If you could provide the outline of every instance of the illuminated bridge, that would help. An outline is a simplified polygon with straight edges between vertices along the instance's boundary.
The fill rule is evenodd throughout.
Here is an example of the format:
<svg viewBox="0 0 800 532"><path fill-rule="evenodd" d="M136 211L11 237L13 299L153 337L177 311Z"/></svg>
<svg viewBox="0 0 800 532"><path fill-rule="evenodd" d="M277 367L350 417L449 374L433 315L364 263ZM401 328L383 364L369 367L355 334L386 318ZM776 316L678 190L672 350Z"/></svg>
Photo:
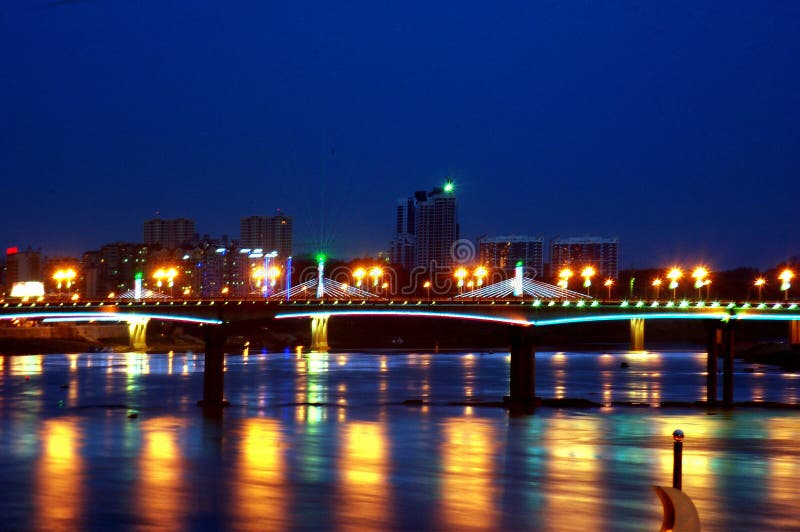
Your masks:
<svg viewBox="0 0 800 532"><path fill-rule="evenodd" d="M50 303L5 303L0 306L0 320L33 320L45 323L64 321L113 322L128 324L133 349L146 350L145 333L150 319L201 324L205 333L204 408L219 409L223 403L223 382L224 344L229 335L245 333L277 319L309 319L311 326L311 351L328 351L327 336L329 323L335 324L336 316L399 316L466 321L475 320L509 325L511 332L510 394L507 398L511 403L534 404L535 348L531 330L540 327L597 322L630 321L631 350L644 349L645 322L649 320L703 320L708 330L708 404L717 402L717 357L723 357L723 404L732 406L734 325L743 321L786 321L789 325L789 342L800 345L800 306L794 302L763 303L663 301L601 302L594 300L501 299L497 300L361 300L304 300L185 300L126 302L93 301Z"/></svg>

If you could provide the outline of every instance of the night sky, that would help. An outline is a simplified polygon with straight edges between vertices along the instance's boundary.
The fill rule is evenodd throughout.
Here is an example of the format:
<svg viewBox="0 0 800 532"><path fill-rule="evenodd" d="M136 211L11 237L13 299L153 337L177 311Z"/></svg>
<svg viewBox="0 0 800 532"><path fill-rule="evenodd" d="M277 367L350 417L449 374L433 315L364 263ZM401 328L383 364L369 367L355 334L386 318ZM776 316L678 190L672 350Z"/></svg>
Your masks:
<svg viewBox="0 0 800 532"><path fill-rule="evenodd" d="M294 217L296 249L324 248L335 256L370 254L389 247L396 201L416 190L433 188L450 175L457 184L462 236L524 234L545 236L619 236L623 268L706 262L716 270L745 265L768 267L800 254L800 2L595 1L449 2L312 2L123 0L71 1L3 0L0 4L0 174L2 178L0 246L39 247L46 255L75 254L111 241L141 241L143 221L154 216L194 218L199 234L238 236L240 216L283 212Z"/></svg>

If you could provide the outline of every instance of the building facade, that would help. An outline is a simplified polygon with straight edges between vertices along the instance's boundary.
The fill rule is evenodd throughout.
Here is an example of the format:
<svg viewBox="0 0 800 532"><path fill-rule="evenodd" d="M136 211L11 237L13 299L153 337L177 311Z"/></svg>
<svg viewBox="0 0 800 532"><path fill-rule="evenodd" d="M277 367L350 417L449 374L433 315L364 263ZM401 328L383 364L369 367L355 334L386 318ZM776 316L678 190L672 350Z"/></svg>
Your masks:
<svg viewBox="0 0 800 532"><path fill-rule="evenodd" d="M280 257L288 257L292 255L292 246L293 242L292 231L292 218L284 215L268 216L248 216L240 220L240 244L241 248L261 249L266 253L276 251Z"/></svg>
<svg viewBox="0 0 800 532"><path fill-rule="evenodd" d="M196 239L195 221L185 218L181 218L166 220L158 218L145 221L143 229L144 243L151 246L156 245L162 246L168 248L175 248L190 243Z"/></svg>
<svg viewBox="0 0 800 532"><path fill-rule="evenodd" d="M429 192L417 191L413 196L399 200L395 213L395 234L390 245L390 261L409 269L418 266L429 268L451 267L457 261L452 250L459 237L459 231L456 195L452 183L448 182L444 187L437 187Z"/></svg>
<svg viewBox="0 0 800 532"><path fill-rule="evenodd" d="M556 238L551 241L550 252L551 276L553 276L564 267L569 267L574 270L587 266L593 266L599 276L616 279L618 275L618 267L619 245L618 238L590 237L576 237L572 238Z"/></svg>
<svg viewBox="0 0 800 532"><path fill-rule="evenodd" d="M514 235L508 236L483 237L478 240L478 251L481 264L493 268L511 270L520 262L525 267L531 277L544 277L543 256L544 241L542 237L537 237Z"/></svg>
<svg viewBox="0 0 800 532"><path fill-rule="evenodd" d="M9 289L15 282L38 281L43 281L42 263L41 252L29 249L20 252L16 247L6 249L5 284Z"/></svg>

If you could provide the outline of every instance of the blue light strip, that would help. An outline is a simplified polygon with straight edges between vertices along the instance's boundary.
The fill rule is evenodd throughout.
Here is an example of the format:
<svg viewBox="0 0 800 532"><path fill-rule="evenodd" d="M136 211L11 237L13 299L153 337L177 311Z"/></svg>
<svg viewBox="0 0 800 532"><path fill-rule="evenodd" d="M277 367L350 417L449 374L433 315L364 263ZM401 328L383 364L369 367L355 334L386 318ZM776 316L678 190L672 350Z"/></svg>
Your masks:
<svg viewBox="0 0 800 532"><path fill-rule="evenodd" d="M716 319L723 320L730 319L732 315L725 313L646 313L637 314L628 313L624 314L614 314L595 316L578 316L574 317L545 320L536 320L531 323L537 326L545 326L565 324L597 322L608 321L617 321L633 319Z"/></svg>
<svg viewBox="0 0 800 532"><path fill-rule="evenodd" d="M743 313L732 316L733 319L742 320L754 320L777 321L800 321L800 314L749 314Z"/></svg>

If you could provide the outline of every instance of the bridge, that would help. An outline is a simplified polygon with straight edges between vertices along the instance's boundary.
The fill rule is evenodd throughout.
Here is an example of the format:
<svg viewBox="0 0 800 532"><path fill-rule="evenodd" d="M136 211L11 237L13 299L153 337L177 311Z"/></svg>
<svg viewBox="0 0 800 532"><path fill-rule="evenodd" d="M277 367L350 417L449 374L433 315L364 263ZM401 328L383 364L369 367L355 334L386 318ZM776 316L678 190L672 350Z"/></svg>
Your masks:
<svg viewBox="0 0 800 532"><path fill-rule="evenodd" d="M206 411L213 412L222 408L224 395L223 376L225 340L228 336L243 333L275 320L308 319L311 325L311 351L328 351L328 326L336 317L355 316L387 316L493 322L510 326L510 353L511 357L508 402L512 404L535 405L535 342L531 331L541 327L597 322L626 321L630 323L631 350L643 350L645 323L650 320L703 320L708 331L707 404L717 404L717 360L723 358L723 405L733 405L733 356L735 323L745 321L787 321L790 344L800 344L800 305L793 302L750 303L746 302L658 301L617 301L541 299L522 298L423 300L335 299L276 300L272 299L229 299L134 301L93 300L76 302L3 303L0 307L0 320L33 320L44 323L70 321L128 323L132 349L146 350L145 332L149 320L158 320L200 324L204 329L205 358L203 404Z"/></svg>

